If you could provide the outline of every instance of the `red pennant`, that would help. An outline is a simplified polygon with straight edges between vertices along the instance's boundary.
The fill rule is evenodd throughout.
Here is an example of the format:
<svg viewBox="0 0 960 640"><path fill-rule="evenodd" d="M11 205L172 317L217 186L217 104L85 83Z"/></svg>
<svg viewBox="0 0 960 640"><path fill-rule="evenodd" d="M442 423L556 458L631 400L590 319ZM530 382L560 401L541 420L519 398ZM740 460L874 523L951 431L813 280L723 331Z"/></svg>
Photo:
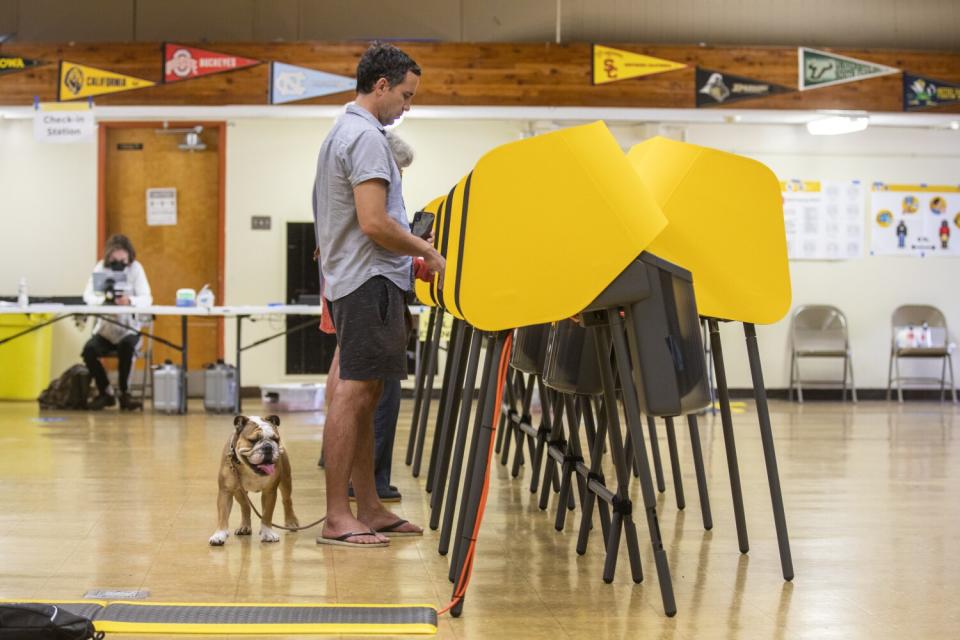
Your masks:
<svg viewBox="0 0 960 640"><path fill-rule="evenodd" d="M164 43L164 61L163 74L165 83L169 83L192 79L203 76L251 67L261 63L261 61L244 57L171 43Z"/></svg>

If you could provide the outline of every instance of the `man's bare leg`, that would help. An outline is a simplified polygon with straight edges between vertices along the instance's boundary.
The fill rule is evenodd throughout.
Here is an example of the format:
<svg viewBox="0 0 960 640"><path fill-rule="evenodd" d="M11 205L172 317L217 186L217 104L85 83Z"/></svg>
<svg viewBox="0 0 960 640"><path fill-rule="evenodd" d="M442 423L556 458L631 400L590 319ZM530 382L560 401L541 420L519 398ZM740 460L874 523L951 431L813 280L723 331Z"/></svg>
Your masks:
<svg viewBox="0 0 960 640"><path fill-rule="evenodd" d="M365 428L359 432L353 469L352 481L357 503L357 518L374 531L394 524L401 518L385 508L379 498L376 488L375 479L373 417L376 408L375 404ZM392 530L400 533L423 532L419 526L408 522ZM380 388L382 392L382 380Z"/></svg>
<svg viewBox="0 0 960 640"><path fill-rule="evenodd" d="M358 445L365 441L363 448L368 449L369 466L364 472L365 477L368 473L371 487L373 480L372 457L372 418L383 384L378 380L361 381L351 380L339 380L325 426L325 439L324 443L327 504L327 518L321 535L326 538L334 538L348 533L366 531L371 527L357 519L350 510L347 489L353 466L357 462ZM363 535L350 538L351 542L368 544L388 540L382 535Z"/></svg>

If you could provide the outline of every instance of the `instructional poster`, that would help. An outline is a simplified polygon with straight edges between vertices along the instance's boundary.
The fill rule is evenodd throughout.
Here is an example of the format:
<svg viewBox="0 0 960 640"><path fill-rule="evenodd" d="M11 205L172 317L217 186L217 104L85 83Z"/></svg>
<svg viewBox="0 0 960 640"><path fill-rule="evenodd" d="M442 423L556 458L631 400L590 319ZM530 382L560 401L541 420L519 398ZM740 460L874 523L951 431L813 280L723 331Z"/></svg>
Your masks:
<svg viewBox="0 0 960 640"><path fill-rule="evenodd" d="M916 185L890 185L875 182L871 196L871 255L946 256L960 256L960 186Z"/></svg>
<svg viewBox="0 0 960 640"><path fill-rule="evenodd" d="M864 249L864 223L865 209L863 184L859 181L807 181L794 179L781 182L784 205L784 216L789 260L842 260L862 257Z"/></svg>

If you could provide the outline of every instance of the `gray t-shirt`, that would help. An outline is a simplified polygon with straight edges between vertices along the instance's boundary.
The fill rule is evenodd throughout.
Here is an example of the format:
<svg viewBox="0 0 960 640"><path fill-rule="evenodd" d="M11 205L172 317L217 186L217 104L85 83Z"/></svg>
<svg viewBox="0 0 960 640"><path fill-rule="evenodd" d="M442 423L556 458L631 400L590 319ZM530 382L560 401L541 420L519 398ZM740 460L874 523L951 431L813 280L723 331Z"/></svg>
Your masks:
<svg viewBox="0 0 960 640"><path fill-rule="evenodd" d="M372 179L382 179L388 183L386 208L388 216L408 229L408 220L402 197L400 172L389 148L383 126L366 110L351 103L337 120L321 147L319 152L313 198L314 217L325 297L332 302L347 295L374 276L385 276L406 292L410 287L411 258L391 252L377 244L362 232L359 224L353 190L359 184Z"/></svg>

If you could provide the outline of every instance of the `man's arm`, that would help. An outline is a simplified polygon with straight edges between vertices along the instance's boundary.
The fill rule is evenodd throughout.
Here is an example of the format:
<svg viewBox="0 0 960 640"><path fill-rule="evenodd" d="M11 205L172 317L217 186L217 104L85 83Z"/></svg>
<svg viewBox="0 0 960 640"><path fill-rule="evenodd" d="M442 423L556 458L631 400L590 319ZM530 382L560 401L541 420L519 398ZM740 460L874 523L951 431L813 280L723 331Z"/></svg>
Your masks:
<svg viewBox="0 0 960 640"><path fill-rule="evenodd" d="M387 189L386 181L379 179L372 179L361 183L354 188L354 194L357 210L358 221L361 229L370 239L389 251L403 255L422 257L432 273L440 273L442 282L442 274L445 267L445 260L428 242L414 235L407 229L388 216L386 209Z"/></svg>

